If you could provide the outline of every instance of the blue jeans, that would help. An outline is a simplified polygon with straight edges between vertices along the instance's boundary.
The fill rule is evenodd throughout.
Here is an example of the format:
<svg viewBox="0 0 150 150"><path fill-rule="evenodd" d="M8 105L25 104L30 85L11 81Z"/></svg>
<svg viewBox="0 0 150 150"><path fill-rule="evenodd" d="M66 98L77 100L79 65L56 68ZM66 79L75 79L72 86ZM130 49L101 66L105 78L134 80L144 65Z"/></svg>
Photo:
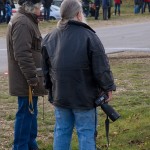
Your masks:
<svg viewBox="0 0 150 150"><path fill-rule="evenodd" d="M96 6L95 11L95 20L97 20L99 16L99 14L100 6Z"/></svg>
<svg viewBox="0 0 150 150"><path fill-rule="evenodd" d="M71 147L70 142L71 144L72 134L74 126L76 127L77 134L78 136L79 146L79 150L96 150L95 134L96 128L96 109L85 110L71 109L66 109L58 107L55 107L55 117L56 121L55 123L54 138L53 149L56 150L70 150Z"/></svg>
<svg viewBox="0 0 150 150"><path fill-rule="evenodd" d="M50 6L49 8L45 8L44 6L44 20L49 20L50 16Z"/></svg>
<svg viewBox="0 0 150 150"><path fill-rule="evenodd" d="M103 8L103 20L108 20L108 8Z"/></svg>
<svg viewBox="0 0 150 150"><path fill-rule="evenodd" d="M115 16L117 12L117 8L118 9L118 13L120 16L120 4L115 4Z"/></svg>
<svg viewBox="0 0 150 150"><path fill-rule="evenodd" d="M148 9L150 13L150 2L144 2L143 7L144 10L142 11L145 12L146 6L147 5L148 5Z"/></svg>
<svg viewBox="0 0 150 150"><path fill-rule="evenodd" d="M37 103L38 97L36 96L33 97L33 102L34 114L32 114L29 112L28 105L29 107L28 97L18 97L18 110L16 114L15 124L14 131L14 141L13 150L31 150L39 148L36 142L37 132L37 112L38 114L37 107Z"/></svg>

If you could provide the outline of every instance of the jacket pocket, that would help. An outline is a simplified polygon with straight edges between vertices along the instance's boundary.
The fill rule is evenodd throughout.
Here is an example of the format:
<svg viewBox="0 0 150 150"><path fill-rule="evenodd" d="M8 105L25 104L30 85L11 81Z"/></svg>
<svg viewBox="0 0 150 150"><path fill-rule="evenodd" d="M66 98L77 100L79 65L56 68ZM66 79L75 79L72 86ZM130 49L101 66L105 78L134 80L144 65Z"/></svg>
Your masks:
<svg viewBox="0 0 150 150"><path fill-rule="evenodd" d="M32 49L36 51L41 51L41 45L42 37L41 36L37 37L39 36L33 38L32 46Z"/></svg>
<svg viewBox="0 0 150 150"><path fill-rule="evenodd" d="M39 77L43 77L44 75L42 69L43 68L36 68L37 72L37 76Z"/></svg>
<svg viewBox="0 0 150 150"><path fill-rule="evenodd" d="M44 87L44 77L43 73L42 68L36 68L37 72L38 82L38 86L35 87L34 92L33 94L37 96L42 96L47 95L47 91Z"/></svg>

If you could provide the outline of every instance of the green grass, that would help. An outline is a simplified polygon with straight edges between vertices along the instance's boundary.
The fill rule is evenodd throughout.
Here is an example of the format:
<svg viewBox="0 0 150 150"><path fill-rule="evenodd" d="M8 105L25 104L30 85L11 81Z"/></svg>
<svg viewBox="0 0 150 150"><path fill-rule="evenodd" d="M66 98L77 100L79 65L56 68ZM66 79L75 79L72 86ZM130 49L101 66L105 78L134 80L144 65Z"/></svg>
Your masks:
<svg viewBox="0 0 150 150"><path fill-rule="evenodd" d="M114 59L110 54L110 59L111 69L112 69L117 87L117 91L113 93L113 100L110 104L121 114L121 118L116 121L110 124L110 150L150 150L150 123L149 119L150 113L150 85L149 87L150 80L149 76L150 72L150 58L133 58L125 59L118 56ZM16 97L10 97L8 93L8 76L1 74L0 77L0 140L0 150L10 150L13 140L13 129L15 114L17 107L17 102ZM38 123L39 126L38 131L38 136L37 140L41 150L52 150L53 136L54 123L55 123L53 107L49 104L45 96L44 107L45 105L44 111L45 109L44 121L43 118L43 101L40 97L38 104L39 108ZM104 121L106 116L99 107L98 110L98 131L97 144L102 150L106 150L106 142ZM76 131L74 130L72 145L72 150L78 150L78 140L76 135Z"/></svg>
<svg viewBox="0 0 150 150"><path fill-rule="evenodd" d="M125 59L119 57L114 59L110 59L111 67L114 74L116 85L117 83L117 90L114 94L114 99L111 104L121 115L120 119L110 125L110 150L150 150L150 123L149 119L150 113L150 80L149 76L150 72L150 58L142 59L143 58ZM17 102L16 97L10 97L8 93L8 76L1 74L0 77L0 150L8 150L11 148L13 140L13 130L15 114L17 107ZM39 113L38 117L39 131L37 140L41 150L52 150L54 121L55 123L53 108L47 101L45 97L45 118L43 121L43 102L40 97L39 104ZM135 15L133 12L133 3L127 0L122 3L121 9L121 16L114 16L113 14L111 20L107 21L102 21L102 9L100 9L100 20L96 21L91 17L88 18L88 22L90 26L95 27L102 27L116 25L120 25L124 24L149 21L150 17L149 13ZM105 118L105 114L98 107L98 131L97 144L102 150L106 150L106 141L104 124ZM57 21L51 21L50 23L46 22L41 22L39 25L42 34L45 34L51 31L56 25ZM76 134L76 131L74 131L72 145L72 150L78 150L78 142ZM7 24L0 24L0 37L6 37ZM112 9L112 15L114 10Z"/></svg>

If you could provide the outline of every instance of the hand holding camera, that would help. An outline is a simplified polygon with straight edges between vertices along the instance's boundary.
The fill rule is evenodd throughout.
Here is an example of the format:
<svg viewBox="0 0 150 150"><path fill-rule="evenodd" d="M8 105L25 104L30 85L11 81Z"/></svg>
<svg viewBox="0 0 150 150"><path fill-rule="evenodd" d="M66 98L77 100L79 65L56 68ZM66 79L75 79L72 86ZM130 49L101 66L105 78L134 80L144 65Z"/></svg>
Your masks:
<svg viewBox="0 0 150 150"><path fill-rule="evenodd" d="M108 102L112 100L112 91L110 91L106 94L108 95L108 99L105 100L105 102Z"/></svg>
<svg viewBox="0 0 150 150"><path fill-rule="evenodd" d="M100 96L101 97L97 98L95 102L96 106L101 106L102 109L106 114L113 122L117 120L120 116L120 114L114 110L112 106L108 105L108 103L112 98L112 92L108 92L108 94L107 94L103 92Z"/></svg>

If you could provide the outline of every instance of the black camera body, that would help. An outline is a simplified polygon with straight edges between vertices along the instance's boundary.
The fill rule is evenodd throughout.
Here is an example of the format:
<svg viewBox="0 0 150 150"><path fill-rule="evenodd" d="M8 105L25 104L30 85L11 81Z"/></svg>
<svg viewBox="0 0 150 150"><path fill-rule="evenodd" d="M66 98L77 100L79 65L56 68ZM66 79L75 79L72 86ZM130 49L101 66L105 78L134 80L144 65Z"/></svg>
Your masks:
<svg viewBox="0 0 150 150"><path fill-rule="evenodd" d="M95 102L96 106L101 106L102 109L106 114L113 122L117 120L120 116L120 114L114 110L112 106L111 106L107 104L109 103L105 102L108 98L107 94L105 93L104 93L98 98L97 98Z"/></svg>

